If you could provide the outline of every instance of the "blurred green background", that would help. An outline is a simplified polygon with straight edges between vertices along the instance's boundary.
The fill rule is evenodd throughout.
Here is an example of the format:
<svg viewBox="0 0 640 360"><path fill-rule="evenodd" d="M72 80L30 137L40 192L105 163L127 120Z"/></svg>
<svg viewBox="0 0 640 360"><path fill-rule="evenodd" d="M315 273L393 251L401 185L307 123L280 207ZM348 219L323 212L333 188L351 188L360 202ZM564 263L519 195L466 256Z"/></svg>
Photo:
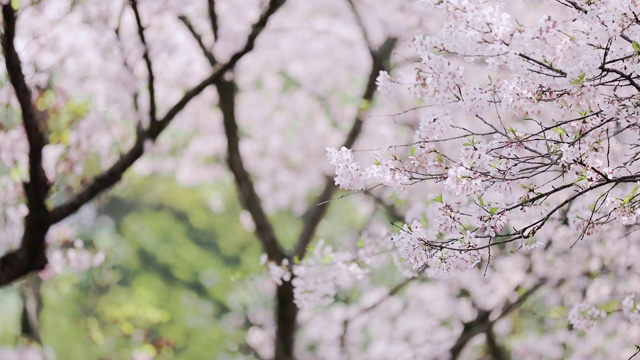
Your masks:
<svg viewBox="0 0 640 360"><path fill-rule="evenodd" d="M253 235L242 228L238 219L240 211L233 188L228 186L179 187L173 179L158 177L132 178L102 202L94 231L80 235L86 247L104 251L107 257L103 265L81 273L67 272L42 283L43 310L41 316L41 334L44 345L52 349L58 359L123 359L131 357L132 352L165 358L204 359L239 353L246 329L243 322L225 321L225 314L229 314L228 298L233 288L247 286L247 278L262 271L259 261L261 249ZM13 346L25 340L19 340L22 303L19 292L20 283L0 290L0 305L3 315L0 319L0 344ZM218 203L218 214L212 211L210 202Z"/></svg>
<svg viewBox="0 0 640 360"><path fill-rule="evenodd" d="M79 234L87 249L105 252L106 258L102 265L82 272L69 271L39 283L43 304L41 316L41 336L45 349L56 359L226 359L253 358L251 350L245 343L245 335L251 324L246 317L250 306L266 310L270 317L273 299L257 289L257 285L268 280L260 263L262 248L251 232L241 226L241 210L233 185L226 183L189 187L179 186L173 177L129 175L126 181L101 199L98 206L98 216L92 229ZM12 347L28 344L29 340L21 335L21 315L23 304L20 292L23 281L0 289L0 346ZM347 229L361 227L367 216L356 210L356 203L341 200L340 206L332 207L318 231L318 237L340 241ZM272 216L276 233L286 246L294 243L301 225L299 217L282 211Z"/></svg>

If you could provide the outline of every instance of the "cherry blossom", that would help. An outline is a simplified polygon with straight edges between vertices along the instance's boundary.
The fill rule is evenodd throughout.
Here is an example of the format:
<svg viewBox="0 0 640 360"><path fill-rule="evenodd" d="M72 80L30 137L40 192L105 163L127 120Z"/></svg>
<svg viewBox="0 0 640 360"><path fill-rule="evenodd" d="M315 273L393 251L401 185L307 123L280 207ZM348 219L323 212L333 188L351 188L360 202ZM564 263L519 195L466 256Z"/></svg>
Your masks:
<svg viewBox="0 0 640 360"><path fill-rule="evenodd" d="M204 0L186 8L182 2L125 2L23 2L16 17L6 17L3 48L9 73L24 72L24 82L4 78L0 95L7 111L0 124L0 252L10 258L45 216L52 219L37 237L42 251L39 262L3 283L45 266L41 276L98 265L104 258L75 234L83 222L70 216L119 180L130 167L142 174L173 174L183 186L234 179L244 211L239 219L265 252L265 276L243 306L233 304L236 328L249 321L247 343L263 357L335 358L497 358L509 351L512 358L630 358L639 336L635 295L640 291L637 238L639 165L637 149L640 33L636 0L507 2L495 0L419 0L425 12L417 12L412 1L216 1L214 20ZM272 216L280 211L300 219L303 229L291 250L273 227ZM329 207L339 215L341 234L325 230L322 219ZM335 208L342 206L361 222L359 230ZM226 208L211 194L212 216ZM38 121L46 124L47 136L35 137ZM336 196L335 185L356 194ZM327 179L327 165L333 166L334 177ZM10 62L14 50L22 63ZM16 15L5 0L4 11ZM33 148L42 157L29 157ZM286 309L272 317L272 309Z"/></svg>
<svg viewBox="0 0 640 360"><path fill-rule="evenodd" d="M438 23L424 32L412 37L410 64L379 77L379 91L400 99L408 95L416 97L421 105L408 110L415 118L405 123L414 131L413 138L397 136L395 148L400 149L387 158L408 178L399 184L376 181L362 174L371 187L383 185L382 195L405 200L408 210L405 222L391 238L399 255L414 269L425 269L427 275L448 277L453 284L461 272L481 272L490 277L497 258L514 256L535 266L526 276L532 281L537 279L554 288L541 296L546 305L572 309L564 314L574 329L591 331L581 336L569 331L563 340L544 340L556 344L571 344L572 354L580 354L579 344L605 336L628 326L616 312L622 312L634 323L635 302L629 292L637 293L637 276L621 267L628 255L637 251L635 228L637 217L638 154L636 145L638 84L636 76L640 31L636 1L557 1L521 2L449 0L419 2ZM609 289L595 301L582 299L579 289L596 289L603 280ZM627 340L626 349L633 348L631 340ZM606 276L608 270L617 276Z"/></svg>
<svg viewBox="0 0 640 360"><path fill-rule="evenodd" d="M584 303L578 303L569 311L568 318L569 323L575 328L579 330L587 330L593 327L598 320L606 317L606 313L603 311L596 308L591 305Z"/></svg>

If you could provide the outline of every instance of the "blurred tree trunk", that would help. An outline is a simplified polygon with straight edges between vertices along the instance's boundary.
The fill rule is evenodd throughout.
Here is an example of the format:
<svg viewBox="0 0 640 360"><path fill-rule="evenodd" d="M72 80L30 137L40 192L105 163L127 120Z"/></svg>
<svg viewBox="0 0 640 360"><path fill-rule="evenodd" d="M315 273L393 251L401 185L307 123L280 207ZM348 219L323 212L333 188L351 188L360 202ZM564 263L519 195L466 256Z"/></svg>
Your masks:
<svg viewBox="0 0 640 360"><path fill-rule="evenodd" d="M276 318L276 328L275 359L280 360L287 360L294 359L295 334L297 326L297 319L298 309L294 301L293 284L289 281L283 281L283 283L277 287Z"/></svg>

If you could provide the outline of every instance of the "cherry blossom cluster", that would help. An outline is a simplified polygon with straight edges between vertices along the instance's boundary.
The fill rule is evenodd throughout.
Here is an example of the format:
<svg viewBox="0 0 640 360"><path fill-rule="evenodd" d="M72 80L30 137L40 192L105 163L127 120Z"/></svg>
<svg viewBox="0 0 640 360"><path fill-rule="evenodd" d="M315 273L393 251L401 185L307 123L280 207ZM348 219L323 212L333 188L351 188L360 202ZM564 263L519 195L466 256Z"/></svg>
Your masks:
<svg viewBox="0 0 640 360"><path fill-rule="evenodd" d="M405 224L401 232L391 237L393 242L396 246L401 256L407 260L412 265L414 270L418 270L428 266L427 273L433 277L446 277L457 271L461 272L467 269L472 268L480 262L480 253L476 249L478 245L477 239L468 231L458 239L445 241L438 241L430 234L425 230L420 222L414 220L411 225Z"/></svg>
<svg viewBox="0 0 640 360"><path fill-rule="evenodd" d="M452 1L421 1L424 7L443 16L443 26L434 34L416 36L411 45L420 59L413 71L413 79L403 74L381 73L377 82L380 90L387 93L407 88L425 104L409 152L395 151L391 157L377 159L374 164L366 167L357 162L349 149L328 150L330 160L336 169L336 184L348 190L361 190L381 184L402 191L416 182L433 181L444 195L461 199L456 224L439 209L424 215L430 225L439 229L444 242L438 244L414 223L405 225L393 240L414 267L422 267L436 252L441 259L446 246L447 254L468 252L462 237L475 238L473 246L527 240L549 221L560 218L564 210L573 206L570 222L580 234L589 235L605 224L616 223L627 225L635 223L635 194L616 200L609 194L613 189L627 191L637 180L637 164L629 136L637 127L637 104L639 87L633 75L640 55L637 41L640 31L635 1L613 1L610 8L591 2L560 2L564 7L552 14L545 13L517 18L518 11L498 1ZM571 205L577 197L592 197L594 201ZM461 242L459 248L448 243L453 236Z"/></svg>
<svg viewBox="0 0 640 360"><path fill-rule="evenodd" d="M364 169L355 161L351 150L343 147L339 150L327 148L327 153L330 163L336 167L336 184L344 189L355 190L364 190L366 186L377 183L393 187L397 187L408 184L409 178L402 167L398 167L393 160L382 160L374 165Z"/></svg>
<svg viewBox="0 0 640 360"><path fill-rule="evenodd" d="M574 305L568 313L568 321L576 330L588 330L592 328L600 321L610 315L607 311L589 304L582 302ZM621 302L619 308L629 322L636 325L640 323L640 310L636 301L636 294L628 294Z"/></svg>
<svg viewBox="0 0 640 360"><path fill-rule="evenodd" d="M579 330L587 330L594 326L597 321L606 317L606 312L586 303L578 303L569 311L568 318L569 323L575 328Z"/></svg>
<svg viewBox="0 0 640 360"><path fill-rule="evenodd" d="M421 105L413 111L419 120L410 123L414 139L401 141L387 157L377 155L375 163L367 165L354 159L355 150L329 150L329 157L336 170L336 184L347 190L370 190L381 184L397 194L412 193L420 182L422 194L421 213L413 213L391 238L399 254L415 269L425 268L430 276L450 275L474 268L485 258L489 268L495 245L513 246L512 250L543 248L549 252L545 261L577 249L587 237L606 244L590 247L591 256L606 257L615 253L608 250L606 231L614 231L622 237L633 236L633 231L624 230L638 222L638 188L640 173L637 139L640 116L638 104L640 97L640 21L637 0L609 1L540 1L535 4L511 3L501 1L425 0L420 4L441 21L436 30L415 36L409 47L417 59L414 65L391 74L382 71L377 80L379 90L386 94L413 94ZM568 321L576 330L587 330L615 310L621 310L632 323L638 321L634 297L629 295L622 303L606 311L568 296ZM635 284L631 273L620 272L604 302L616 298ZM402 176L402 182L384 182L370 176L371 170L383 164ZM576 268L575 273L562 275L568 281L588 281ZM617 266L618 258L610 257L594 273ZM548 227L570 228L563 240ZM559 253L554 243L566 244ZM579 266L595 266L585 259Z"/></svg>
<svg viewBox="0 0 640 360"><path fill-rule="evenodd" d="M294 288L295 301L299 308L306 308L321 305L327 305L333 302L338 290L342 290L352 288L353 284L364 277L366 270L360 267L349 253L345 252L335 252L332 247L321 241L314 246L313 250L305 259L302 264L294 265L292 271L295 276L292 281Z"/></svg>
<svg viewBox="0 0 640 360"><path fill-rule="evenodd" d="M624 315L628 318L631 323L636 324L640 324L640 310L636 301L636 294L631 294L624 298L621 305Z"/></svg>

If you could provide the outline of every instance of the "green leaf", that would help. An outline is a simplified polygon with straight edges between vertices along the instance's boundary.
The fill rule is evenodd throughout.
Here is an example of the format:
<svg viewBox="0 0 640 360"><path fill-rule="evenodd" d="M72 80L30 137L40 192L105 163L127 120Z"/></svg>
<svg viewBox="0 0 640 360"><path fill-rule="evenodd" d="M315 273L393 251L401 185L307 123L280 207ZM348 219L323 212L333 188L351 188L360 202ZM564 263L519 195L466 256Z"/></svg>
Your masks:
<svg viewBox="0 0 640 360"><path fill-rule="evenodd" d="M411 146L409 152L409 156L415 156L415 154L416 150L414 146Z"/></svg>
<svg viewBox="0 0 640 360"><path fill-rule="evenodd" d="M571 81L571 84L576 85L580 85L584 80L586 76L587 75L583 72L576 78Z"/></svg>
<svg viewBox="0 0 640 360"><path fill-rule="evenodd" d="M597 308L604 311L608 313L612 313L619 309L620 307L619 303L617 299L613 299L608 302L597 306Z"/></svg>
<svg viewBox="0 0 640 360"><path fill-rule="evenodd" d="M467 231L473 231L477 229L478 228L474 225L470 224L462 224L461 226L462 230L466 232Z"/></svg>
<svg viewBox="0 0 640 360"><path fill-rule="evenodd" d="M485 202L484 202L482 197L481 196L477 196L479 204L483 207L486 206Z"/></svg>
<svg viewBox="0 0 640 360"><path fill-rule="evenodd" d="M632 41L632 47L635 52L640 52L640 45L639 43L634 41L633 43Z"/></svg>
<svg viewBox="0 0 640 360"><path fill-rule="evenodd" d="M438 203L443 203L443 199L442 194L440 194L433 200Z"/></svg>
<svg viewBox="0 0 640 360"><path fill-rule="evenodd" d="M499 208L497 207L490 207L489 212L492 215L494 215L498 212Z"/></svg>
<svg viewBox="0 0 640 360"><path fill-rule="evenodd" d="M552 130L556 132L561 135L566 135L566 131L562 128L558 126L558 127L553 128Z"/></svg>
<svg viewBox="0 0 640 360"><path fill-rule="evenodd" d="M374 165L379 166L381 165L381 162L378 160L374 160Z"/></svg>
<svg viewBox="0 0 640 360"><path fill-rule="evenodd" d="M470 147L475 147L475 135L472 135L471 140L470 138L469 142L464 143L463 146Z"/></svg>
<svg viewBox="0 0 640 360"><path fill-rule="evenodd" d="M19 9L20 5L20 0L11 0L11 6L13 9L13 10L17 11Z"/></svg>

